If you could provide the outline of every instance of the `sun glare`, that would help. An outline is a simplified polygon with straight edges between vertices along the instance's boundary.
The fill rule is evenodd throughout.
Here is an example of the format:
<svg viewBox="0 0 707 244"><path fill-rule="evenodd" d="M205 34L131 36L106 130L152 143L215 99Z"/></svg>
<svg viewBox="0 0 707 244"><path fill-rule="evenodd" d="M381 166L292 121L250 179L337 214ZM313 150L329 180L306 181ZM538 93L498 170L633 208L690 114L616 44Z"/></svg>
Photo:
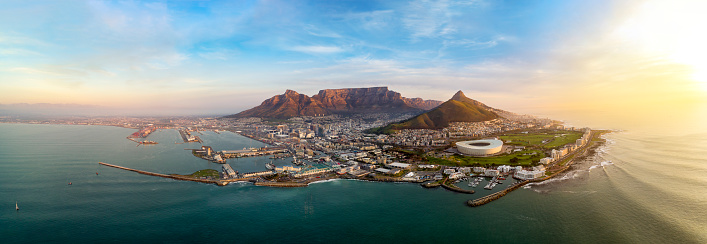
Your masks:
<svg viewBox="0 0 707 244"><path fill-rule="evenodd" d="M707 1L693 0L685 1L650 1L643 4L617 31L621 38L635 44L645 52L652 55L660 55L673 62L690 66L690 77L701 84L707 91L707 59L703 58L707 56L707 34L704 30L704 23L707 23L707 15L703 14L707 6Z"/></svg>

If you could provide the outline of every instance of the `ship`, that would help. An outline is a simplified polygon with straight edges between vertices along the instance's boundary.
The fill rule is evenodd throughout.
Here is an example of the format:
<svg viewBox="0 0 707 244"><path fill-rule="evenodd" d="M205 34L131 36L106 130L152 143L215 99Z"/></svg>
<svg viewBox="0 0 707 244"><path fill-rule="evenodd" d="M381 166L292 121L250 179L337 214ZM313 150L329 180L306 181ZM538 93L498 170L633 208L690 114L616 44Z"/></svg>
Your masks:
<svg viewBox="0 0 707 244"><path fill-rule="evenodd" d="M142 141L138 143L142 144L158 144L157 142L153 141Z"/></svg>
<svg viewBox="0 0 707 244"><path fill-rule="evenodd" d="M269 170L273 170L277 167L271 162L269 163L268 163L264 166Z"/></svg>

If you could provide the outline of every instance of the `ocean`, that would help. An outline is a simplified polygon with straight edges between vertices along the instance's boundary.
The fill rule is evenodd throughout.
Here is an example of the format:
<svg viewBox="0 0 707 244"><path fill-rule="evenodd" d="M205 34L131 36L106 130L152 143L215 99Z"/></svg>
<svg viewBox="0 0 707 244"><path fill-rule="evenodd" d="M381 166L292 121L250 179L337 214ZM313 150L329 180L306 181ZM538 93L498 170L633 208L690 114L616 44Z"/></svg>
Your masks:
<svg viewBox="0 0 707 244"><path fill-rule="evenodd" d="M124 138L136 130L104 126L0 124L0 235L3 243L192 243L199 242L222 243L353 243L428 242L575 243L707 243L707 133L666 136L659 136L629 131L606 134L607 143L598 149L595 156L586 158L561 177L520 189L492 203L476 208L466 207L465 201L479 196L449 192L441 188L426 189L416 184L338 180L316 183L304 188L274 188L255 186L249 183L237 183L222 187L214 185L160 178L97 165L103 162L154 172L185 174L207 168L220 169L220 165L193 157L187 149L199 148L200 144L182 144L177 130L159 130L147 138L161 144L140 146ZM259 147L263 144L230 132L203 132L202 140L217 150ZM264 170L269 157L228 159L234 169L244 172ZM277 165L289 164L288 160L272 160ZM15 201L20 206L19 212L14 209Z"/></svg>

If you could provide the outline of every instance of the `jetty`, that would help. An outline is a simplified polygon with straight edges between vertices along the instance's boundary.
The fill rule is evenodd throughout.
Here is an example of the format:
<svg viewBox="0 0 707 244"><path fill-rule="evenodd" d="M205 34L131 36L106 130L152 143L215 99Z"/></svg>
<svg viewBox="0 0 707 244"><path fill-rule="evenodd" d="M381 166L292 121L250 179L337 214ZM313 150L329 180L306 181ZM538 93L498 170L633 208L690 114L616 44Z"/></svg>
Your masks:
<svg viewBox="0 0 707 244"><path fill-rule="evenodd" d="M205 183L214 184L221 186L227 185L230 181L215 180L207 179L202 179L196 178L177 175L171 175L151 172L140 170L125 167L106 163L99 162L100 165L116 168L129 171L135 172L141 174L160 177L165 178L173 179L177 180L190 181Z"/></svg>
<svg viewBox="0 0 707 244"><path fill-rule="evenodd" d="M443 183L441 185L444 189L455 192L467 194L472 194L476 192L473 190L468 190L462 189L454 185L447 185L447 180L449 179L445 179Z"/></svg>
<svg viewBox="0 0 707 244"><path fill-rule="evenodd" d="M305 183L291 182L255 182L254 185L259 186L279 187L305 187L309 185Z"/></svg>
<svg viewBox="0 0 707 244"><path fill-rule="evenodd" d="M269 175L273 173L272 171L266 171L249 173L243 174L241 178L219 179L204 179L172 174L164 174L145 171L101 162L98 163L101 165L134 172L141 174L166 178L177 180L198 182L203 183L214 184L220 186L224 186L234 182L242 182L247 181L254 182L254 184L259 186L280 187L304 187L308 186L308 183L291 182L277 182L271 181L261 182L257 181L257 177L265 175Z"/></svg>
<svg viewBox="0 0 707 244"><path fill-rule="evenodd" d="M503 190L483 197L476 199L467 201L467 205L473 207L480 206L500 198L504 196L508 193L519 188L524 185L532 181L528 180L527 180L522 182L513 184L507 188Z"/></svg>

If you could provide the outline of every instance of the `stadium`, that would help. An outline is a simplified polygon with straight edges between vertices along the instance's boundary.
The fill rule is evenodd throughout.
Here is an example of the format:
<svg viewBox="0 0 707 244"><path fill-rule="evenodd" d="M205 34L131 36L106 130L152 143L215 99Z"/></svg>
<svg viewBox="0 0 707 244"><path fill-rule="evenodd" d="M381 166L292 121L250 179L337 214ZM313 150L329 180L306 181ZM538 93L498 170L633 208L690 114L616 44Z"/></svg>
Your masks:
<svg viewBox="0 0 707 244"><path fill-rule="evenodd" d="M458 151L464 154L475 156L484 156L493 154L497 153L501 151L504 143L500 140L494 139L485 139L483 140L478 140L457 142L456 144Z"/></svg>

